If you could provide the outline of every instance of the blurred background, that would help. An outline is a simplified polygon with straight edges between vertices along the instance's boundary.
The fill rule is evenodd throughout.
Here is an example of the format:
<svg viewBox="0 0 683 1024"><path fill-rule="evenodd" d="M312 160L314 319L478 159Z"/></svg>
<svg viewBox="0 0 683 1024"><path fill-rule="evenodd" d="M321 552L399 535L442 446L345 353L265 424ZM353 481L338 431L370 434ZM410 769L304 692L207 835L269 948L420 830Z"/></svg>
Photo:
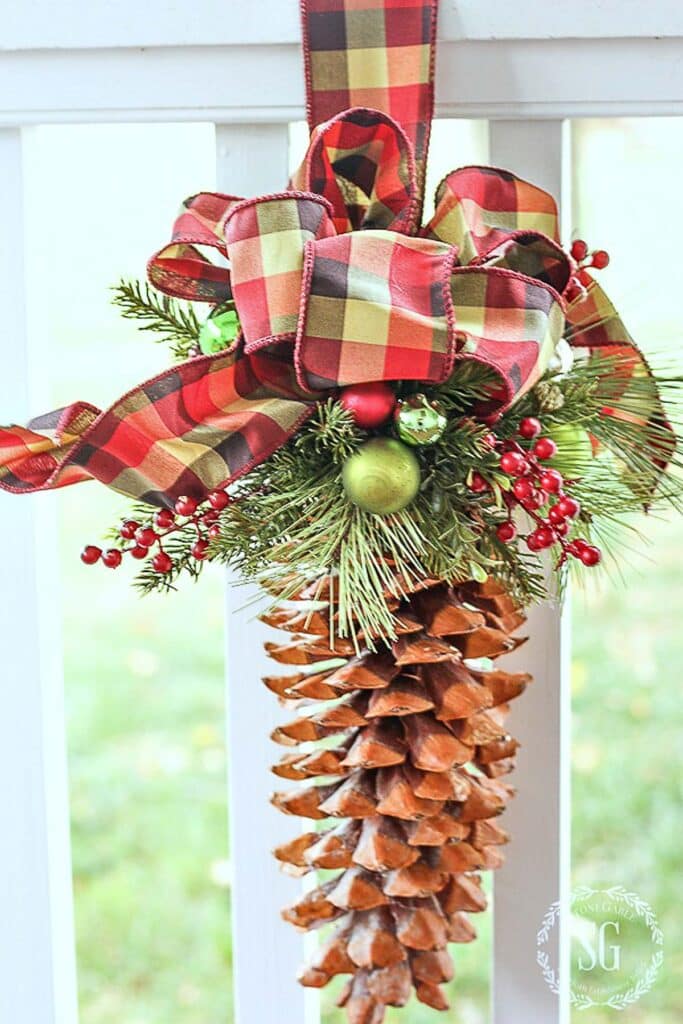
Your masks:
<svg viewBox="0 0 683 1024"><path fill-rule="evenodd" d="M63 490L58 499L75 898L82 1024L212 1024L231 1021L230 861L225 778L222 573L208 568L199 587L186 584L176 596L137 598L125 570L106 576L81 566L78 551L116 521L126 503L95 485ZM573 881L598 887L620 884L650 901L665 932L665 965L652 992L617 1018L623 1023L674 1024L683 1016L683 929L679 904L683 712L678 694L681 657L681 524L671 517L643 521L643 540L625 555L618 575L573 596ZM41 334L51 408L81 397L102 406L168 363L168 354L110 307L110 288L120 276L143 277L146 258L166 240L179 202L187 194L214 187L213 127L199 124L40 128L29 130L27 157L30 329ZM679 185L683 146L683 118L574 122L573 235L613 254L602 280L640 345L657 363L681 366L679 235L683 226L683 193ZM410 1023L486 1024L491 922L482 921L480 942L457 950L455 1008L444 1017L416 1008ZM455 165L487 160L485 124L453 121L436 124L430 171L433 182ZM603 1024L615 1011L575 1011L573 1021ZM292 126L292 152L303 153L304 127ZM325 1024L341 1021L340 1011L326 1010ZM249 765L231 765L249 784Z"/></svg>

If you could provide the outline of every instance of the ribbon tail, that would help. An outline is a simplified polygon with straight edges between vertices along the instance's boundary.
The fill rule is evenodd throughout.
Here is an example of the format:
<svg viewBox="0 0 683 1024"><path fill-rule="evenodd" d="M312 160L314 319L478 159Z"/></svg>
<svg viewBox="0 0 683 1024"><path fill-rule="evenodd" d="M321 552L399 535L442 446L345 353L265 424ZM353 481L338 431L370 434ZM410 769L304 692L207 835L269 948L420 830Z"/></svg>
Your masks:
<svg viewBox="0 0 683 1024"><path fill-rule="evenodd" d="M61 487L93 478L120 493L152 505L171 507L182 494L202 499L213 489L225 486L264 461L290 438L314 408L311 403L289 397L286 386L279 391L270 388L266 373L237 347L227 353L197 358L178 365L130 391L103 413L82 402L39 418L26 427L0 428L0 488L19 494ZM279 373L271 371L273 382Z"/></svg>

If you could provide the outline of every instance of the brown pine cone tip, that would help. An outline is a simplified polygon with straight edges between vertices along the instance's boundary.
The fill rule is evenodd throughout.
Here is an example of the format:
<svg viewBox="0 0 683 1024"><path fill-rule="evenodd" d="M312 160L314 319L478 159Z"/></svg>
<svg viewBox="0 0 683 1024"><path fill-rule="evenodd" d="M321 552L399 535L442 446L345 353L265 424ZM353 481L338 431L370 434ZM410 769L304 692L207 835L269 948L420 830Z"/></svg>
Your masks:
<svg viewBox="0 0 683 1024"><path fill-rule="evenodd" d="M286 871L297 876L319 869L335 869L339 872L282 912L285 920L308 931L336 922L335 930L300 974L301 984L322 988L335 975L351 975L338 1003L346 1008L350 1024L381 1024L387 1006L404 1006L414 990L420 1002L444 1011L449 1005L440 986L454 976L447 943L473 941L476 933L467 915L486 909L479 871L501 866L501 847L510 837L495 821L515 791L500 778L513 770L518 743L504 729L510 701L523 692L531 676L483 667L476 659L495 659L525 642L510 635L526 619L502 587L492 581L451 586L427 579L400 601L388 593L386 601L396 616L398 638L390 647L364 648L362 634L351 640L331 636L330 625L336 618L333 590L318 581L302 590L287 606L280 606L261 617L266 623L294 633L289 643L265 645L277 662L302 667L295 675L267 677L264 681L298 717L274 730L272 740L284 746L306 748L286 753L272 771L283 779L312 782L272 797L280 811L326 823L320 831L308 831L273 851Z"/></svg>

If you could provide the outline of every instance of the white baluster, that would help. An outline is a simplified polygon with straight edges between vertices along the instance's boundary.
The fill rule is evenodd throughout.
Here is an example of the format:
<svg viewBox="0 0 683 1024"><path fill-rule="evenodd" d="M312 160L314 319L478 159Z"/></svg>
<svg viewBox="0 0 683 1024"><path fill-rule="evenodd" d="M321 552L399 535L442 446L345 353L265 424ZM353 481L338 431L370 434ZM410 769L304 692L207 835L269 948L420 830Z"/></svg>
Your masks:
<svg viewBox="0 0 683 1024"><path fill-rule="evenodd" d="M547 603L532 609L525 631L531 640L503 663L503 667L532 672L535 682L513 706L509 729L522 743L516 772L510 777L518 792L502 822L513 834L505 865L495 876L492 1024L569 1024L568 973L562 970L560 998L550 991L536 962L536 936L546 910L559 898L568 907L570 864L570 750L569 629L568 616ZM490 125L490 157L492 165L507 168L561 198L565 215L570 209L565 170L569 163L567 125L560 121L493 121ZM553 942L548 948L555 965L568 965L568 928L562 927L556 930Z"/></svg>
<svg viewBox="0 0 683 1024"><path fill-rule="evenodd" d="M277 673L278 666L264 655L263 641L283 636L255 621L254 607L243 607L254 595L254 588L232 585L228 584L226 677L228 696L228 737L231 846L235 1024L270 1024L279 1021L295 1024L319 1024L318 994L299 986L295 978L304 956L304 943L291 926L280 919L280 909L296 900L302 888L281 872L270 850L301 832L301 821L282 815L268 803L273 789L288 787L270 773L269 766L278 759L278 749L269 738L270 731L284 718L276 698L261 682L262 675ZM283 189L288 179L288 124L217 125L217 187L222 191L247 197Z"/></svg>
<svg viewBox="0 0 683 1024"><path fill-rule="evenodd" d="M0 498L0 530L3 537L0 622L0 650L2 654L2 712L0 716L0 777L2 781L3 834L0 846L0 1020L9 1024L76 1024L77 1010L69 836L69 815L62 684L55 506L47 495L35 500L1 493ZM24 421L29 413L33 365L27 348L24 267L23 183L21 129L0 129L0 177L6 197L4 240L0 248L0 307L3 313L0 408L4 420Z"/></svg>

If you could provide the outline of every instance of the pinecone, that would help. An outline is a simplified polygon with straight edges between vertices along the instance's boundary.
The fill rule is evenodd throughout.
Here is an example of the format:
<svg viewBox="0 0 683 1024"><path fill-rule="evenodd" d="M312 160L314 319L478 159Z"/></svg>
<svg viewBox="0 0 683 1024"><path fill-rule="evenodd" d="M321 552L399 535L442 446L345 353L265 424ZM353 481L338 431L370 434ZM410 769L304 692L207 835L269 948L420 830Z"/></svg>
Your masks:
<svg viewBox="0 0 683 1024"><path fill-rule="evenodd" d="M291 642L267 644L268 654L278 662L299 666L297 674L263 680L287 705L296 707L298 717L274 731L273 740L285 746L307 745L304 751L288 752L272 770L283 779L318 781L272 797L279 810L325 824L320 831L311 830L274 850L287 872L298 875L319 869L338 869L338 873L282 912L285 919L305 931L338 922L331 938L319 947L310 965L301 970L300 983L320 988L338 973L351 975L340 1000L351 1024L381 1024L387 1006L405 1006L414 987L418 999L437 1010L449 1007L440 985L454 976L447 942L469 942L477 935L467 915L486 908L479 871L501 866L501 846L510 838L496 821L514 790L499 778L512 770L518 743L504 729L510 701L523 691L531 677L493 669L490 661L523 643L510 635L525 619L502 588L490 581L452 587L433 579L409 588L406 600L385 596L396 617L398 638L391 646L367 644L361 632L355 642L330 635L337 613L327 580L311 584L293 599L304 603L277 607L262 617L268 624L294 632Z"/></svg>

